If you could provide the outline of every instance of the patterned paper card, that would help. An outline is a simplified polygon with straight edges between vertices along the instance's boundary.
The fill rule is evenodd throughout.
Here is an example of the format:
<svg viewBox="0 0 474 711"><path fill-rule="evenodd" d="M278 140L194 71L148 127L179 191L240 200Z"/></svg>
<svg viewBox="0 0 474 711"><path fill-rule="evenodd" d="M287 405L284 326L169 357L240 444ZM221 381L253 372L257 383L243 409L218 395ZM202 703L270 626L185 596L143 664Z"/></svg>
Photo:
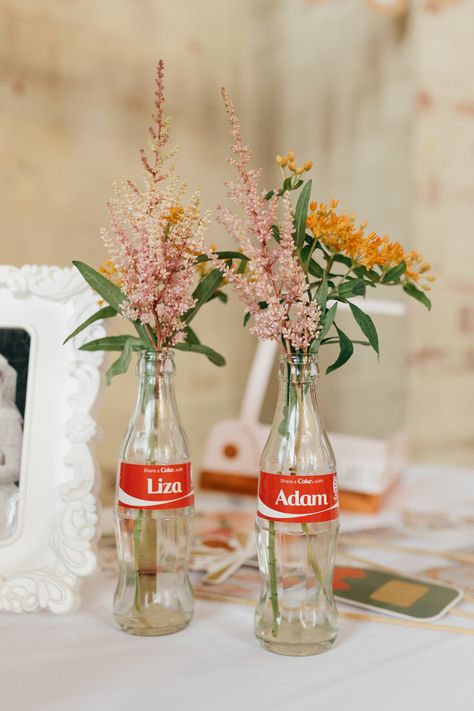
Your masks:
<svg viewBox="0 0 474 711"><path fill-rule="evenodd" d="M448 609L460 601L463 593L459 588L442 584L421 578L407 577L383 571L357 567L336 567L334 576L333 587L336 598L340 601L366 608L375 610L399 617L429 621L438 619L444 615Z"/></svg>

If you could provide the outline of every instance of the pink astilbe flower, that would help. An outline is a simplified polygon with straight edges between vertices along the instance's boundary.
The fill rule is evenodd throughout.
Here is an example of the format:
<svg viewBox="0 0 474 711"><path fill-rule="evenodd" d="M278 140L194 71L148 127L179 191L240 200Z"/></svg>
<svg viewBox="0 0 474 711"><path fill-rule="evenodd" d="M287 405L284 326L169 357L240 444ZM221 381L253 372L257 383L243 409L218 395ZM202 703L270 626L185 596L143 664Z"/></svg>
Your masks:
<svg viewBox="0 0 474 711"><path fill-rule="evenodd" d="M150 160L142 149L141 158L144 169L144 184L141 189L132 181L125 178L115 184L113 197L108 204L111 231L103 231L102 237L111 255L121 287L126 297L122 307L122 315L126 318L139 321L155 333L157 351L166 346L173 346L184 339L182 316L194 305L192 290L195 278L196 256L206 251L204 237L209 221L209 215L200 216L199 193L193 194L188 203L183 204L187 183L176 174L174 163L164 168L177 151L167 151L171 122L163 114L163 61L159 61L157 72L153 125L149 130L149 145L152 155Z"/></svg>
<svg viewBox="0 0 474 711"><path fill-rule="evenodd" d="M220 261L219 266L245 306L247 313L254 317L249 331L262 340L282 340L285 347L306 351L318 333L320 311L316 303L312 301L305 273L298 256L293 236L293 218L291 202L287 196L279 197L276 190L270 199L265 198L266 192L259 187L261 171L248 167L252 156L250 147L243 143L239 121L233 104L226 90L221 89L231 128L233 158L228 162L237 169L237 177L226 184L228 195L232 202L243 209L244 217L239 217L223 206L218 207L218 220L235 240L241 251L249 260L245 273L238 273ZM279 232L279 241L275 240L274 233L275 226Z"/></svg>

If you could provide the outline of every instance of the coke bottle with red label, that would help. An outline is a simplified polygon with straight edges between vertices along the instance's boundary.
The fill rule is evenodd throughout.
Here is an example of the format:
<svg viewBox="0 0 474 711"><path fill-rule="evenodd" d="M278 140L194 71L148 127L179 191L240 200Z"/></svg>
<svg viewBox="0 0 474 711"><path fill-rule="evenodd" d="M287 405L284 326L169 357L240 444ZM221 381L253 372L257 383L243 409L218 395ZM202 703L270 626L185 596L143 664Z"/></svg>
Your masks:
<svg viewBox="0 0 474 711"><path fill-rule="evenodd" d="M258 555L262 587L255 614L255 634L260 644L270 651L288 655L307 655L319 653L333 645L337 632L337 614L332 589L332 581L338 529L339 508L335 458L320 417L316 388L318 369L316 356L288 354L281 357L278 402L272 428L261 458L256 522Z"/></svg>
<svg viewBox="0 0 474 711"><path fill-rule="evenodd" d="M194 600L188 573L194 497L191 475L190 450L178 413L173 384L175 369L172 351L167 350L160 353L145 351L139 353L138 370L139 382L136 403L123 444L118 467L116 503L115 509L119 578L114 598L114 617L119 626L128 632L139 635L161 635L175 632L187 626L193 616Z"/></svg>

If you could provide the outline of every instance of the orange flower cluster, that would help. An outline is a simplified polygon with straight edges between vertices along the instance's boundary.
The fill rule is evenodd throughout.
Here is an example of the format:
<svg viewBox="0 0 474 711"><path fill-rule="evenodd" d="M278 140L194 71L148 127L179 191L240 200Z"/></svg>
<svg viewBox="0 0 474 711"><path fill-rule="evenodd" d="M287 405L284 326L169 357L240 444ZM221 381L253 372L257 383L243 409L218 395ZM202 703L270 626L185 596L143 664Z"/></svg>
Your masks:
<svg viewBox="0 0 474 711"><path fill-rule="evenodd" d="M170 224L176 224L182 221L184 216L184 212L185 212L183 207L179 205L170 208L170 210L168 214L163 217Z"/></svg>
<svg viewBox="0 0 474 711"><path fill-rule="evenodd" d="M313 165L312 161L307 161L299 167L297 166L296 161L295 155L293 151L289 151L286 156L276 155L276 162L284 171L287 166L289 171L296 176L303 174L304 172L308 172L312 169Z"/></svg>
<svg viewBox="0 0 474 711"><path fill-rule="evenodd" d="M329 207L324 203L310 202L310 211L307 218L307 226L315 238L319 240L330 252L343 254L351 259L354 266L363 266L369 269L379 269L384 272L405 261L407 269L405 273L405 278L414 282L418 282L421 276L430 270L430 265L423 261L422 256L414 251L406 252L399 242L391 242L387 236L382 237L373 232L366 235L367 222L362 222L358 227L355 222L355 216L345 213L337 214L338 200L331 200ZM435 280L432 275L422 277L429 281ZM423 288L429 291L429 286L425 284Z"/></svg>
<svg viewBox="0 0 474 711"><path fill-rule="evenodd" d="M112 260L108 259L99 267L98 271L110 281L116 285L120 287L123 285L123 282L115 265Z"/></svg>

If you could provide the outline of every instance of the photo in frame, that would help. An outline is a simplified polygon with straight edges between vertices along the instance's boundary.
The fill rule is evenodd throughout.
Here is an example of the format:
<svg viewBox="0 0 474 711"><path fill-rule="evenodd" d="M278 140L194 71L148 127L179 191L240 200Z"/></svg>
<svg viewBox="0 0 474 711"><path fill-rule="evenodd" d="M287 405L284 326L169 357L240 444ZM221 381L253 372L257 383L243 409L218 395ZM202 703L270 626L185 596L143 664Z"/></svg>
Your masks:
<svg viewBox="0 0 474 711"><path fill-rule="evenodd" d="M55 613L65 613L78 608L80 581L94 571L96 563L95 543L97 535L97 498L98 474L91 447L97 429L92 410L101 385L100 367L104 354L79 351L81 343L106 334L100 322L96 322L63 346L63 341L73 327L97 310L97 296L87 286L74 268L27 265L22 267L0 266L0 611L33 612L43 608Z"/></svg>

